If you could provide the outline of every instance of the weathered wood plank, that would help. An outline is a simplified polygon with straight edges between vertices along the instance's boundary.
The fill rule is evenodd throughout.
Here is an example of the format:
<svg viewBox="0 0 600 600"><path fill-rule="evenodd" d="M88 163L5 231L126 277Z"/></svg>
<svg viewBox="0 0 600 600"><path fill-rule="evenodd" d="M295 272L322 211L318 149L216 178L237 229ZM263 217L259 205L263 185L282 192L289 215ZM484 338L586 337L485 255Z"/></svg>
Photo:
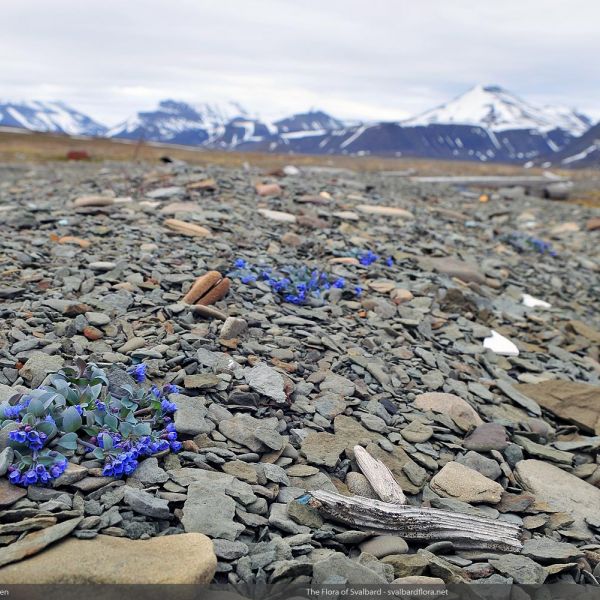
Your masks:
<svg viewBox="0 0 600 600"><path fill-rule="evenodd" d="M408 540L423 541L451 541L458 549L484 549L506 552L518 552L522 547L520 539L521 527L512 523L430 508L419 508L406 505L388 503L356 496L351 497L324 491L311 491L309 504L325 516L335 521L379 534L396 534Z"/></svg>

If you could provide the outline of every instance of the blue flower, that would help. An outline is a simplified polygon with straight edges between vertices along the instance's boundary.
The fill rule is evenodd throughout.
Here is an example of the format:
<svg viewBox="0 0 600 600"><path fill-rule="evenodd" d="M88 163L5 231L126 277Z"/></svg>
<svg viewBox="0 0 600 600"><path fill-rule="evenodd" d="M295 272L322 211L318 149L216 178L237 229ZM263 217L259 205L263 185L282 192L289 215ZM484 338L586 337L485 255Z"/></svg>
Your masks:
<svg viewBox="0 0 600 600"><path fill-rule="evenodd" d="M147 366L143 363L139 363L141 364L136 365L128 370L128 373L134 378L137 383L143 383L146 378L146 374Z"/></svg>
<svg viewBox="0 0 600 600"><path fill-rule="evenodd" d="M333 287L336 288L340 289L345 287L345 279L340 277L333 283Z"/></svg>
<svg viewBox="0 0 600 600"><path fill-rule="evenodd" d="M10 482L14 485L18 485L18 484L22 483L22 478L21 473L17 470L13 470L10 474L8 478Z"/></svg>
<svg viewBox="0 0 600 600"><path fill-rule="evenodd" d="M392 267L394 264L394 260L391 256L386 259L386 264L388 267Z"/></svg>
<svg viewBox="0 0 600 600"><path fill-rule="evenodd" d="M27 435L24 431L14 430L9 432L9 439L18 443L21 444L25 443L27 440Z"/></svg>
<svg viewBox="0 0 600 600"><path fill-rule="evenodd" d="M360 296L362 294L363 290L363 288L359 286L357 286L354 288L354 292L356 296Z"/></svg>
<svg viewBox="0 0 600 600"><path fill-rule="evenodd" d="M181 442L177 441L174 441L170 443L170 447L171 451L175 452L179 452L181 450L182 446Z"/></svg>
<svg viewBox="0 0 600 600"><path fill-rule="evenodd" d="M161 408L164 414L165 413L173 413L177 410L177 406L176 403L171 402L167 399L163 399L161 403Z"/></svg>
<svg viewBox="0 0 600 600"><path fill-rule="evenodd" d="M365 253L359 256L359 261L362 265L367 266L371 265L373 263L378 260L379 256L371 251L372 250L370 250Z"/></svg>
<svg viewBox="0 0 600 600"><path fill-rule="evenodd" d="M4 406L4 411L5 419L16 419L19 415L20 411L26 407L22 404L17 404L13 406L8 405Z"/></svg>
<svg viewBox="0 0 600 600"><path fill-rule="evenodd" d="M243 284L247 284L256 281L256 276L252 274L249 274L242 276L241 281Z"/></svg>
<svg viewBox="0 0 600 600"><path fill-rule="evenodd" d="M235 260L234 265L237 268L245 268L247 264L245 260L240 258L239 258Z"/></svg>
<svg viewBox="0 0 600 600"><path fill-rule="evenodd" d="M288 294L284 296L284 301L299 305L301 302L301 298L297 295Z"/></svg>
<svg viewBox="0 0 600 600"><path fill-rule="evenodd" d="M24 476L25 482L27 485L31 485L37 483L38 479L38 476L35 470L31 469L32 470L27 471Z"/></svg>
<svg viewBox="0 0 600 600"><path fill-rule="evenodd" d="M166 384L163 388L163 392L166 394L177 393L180 391L180 387L176 385L172 384Z"/></svg>

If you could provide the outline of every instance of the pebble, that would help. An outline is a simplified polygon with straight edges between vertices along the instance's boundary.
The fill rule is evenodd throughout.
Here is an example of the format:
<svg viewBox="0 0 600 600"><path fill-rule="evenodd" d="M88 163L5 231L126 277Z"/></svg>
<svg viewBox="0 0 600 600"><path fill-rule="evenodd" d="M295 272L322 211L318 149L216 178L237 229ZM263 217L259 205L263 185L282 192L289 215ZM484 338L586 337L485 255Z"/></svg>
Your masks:
<svg viewBox="0 0 600 600"><path fill-rule="evenodd" d="M377 558L382 558L389 555L396 555L408 553L408 545L405 540L398 536L386 535L377 536L360 544L360 548L362 552L373 555Z"/></svg>
<svg viewBox="0 0 600 600"><path fill-rule="evenodd" d="M448 462L432 479L430 485L433 491L445 497L455 498L464 502L470 502L479 503L484 502L495 504L499 502L503 491L502 486L474 470L457 462Z"/></svg>

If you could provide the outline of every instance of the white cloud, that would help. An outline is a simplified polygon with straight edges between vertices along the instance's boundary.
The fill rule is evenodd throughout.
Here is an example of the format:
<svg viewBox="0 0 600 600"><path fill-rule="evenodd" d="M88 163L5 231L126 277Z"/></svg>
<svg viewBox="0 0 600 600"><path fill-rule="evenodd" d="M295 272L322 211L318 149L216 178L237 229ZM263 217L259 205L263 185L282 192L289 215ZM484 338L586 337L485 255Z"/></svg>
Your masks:
<svg viewBox="0 0 600 600"><path fill-rule="evenodd" d="M600 38L597 34L600 6L591 0L506 0L499 2L424 0L418 3L411 0L301 0L126 0L81 1L77 0L20 0L2 6L2 21L7 24L0 39L0 68L3 74L2 96L13 98L62 99L110 125L141 109L151 109L158 100L168 97L194 102L238 100L252 112L276 116L317 106L345 118L399 120L441 102L476 83L497 83L534 102L571 104L600 118L600 86L594 58L600 53Z"/></svg>

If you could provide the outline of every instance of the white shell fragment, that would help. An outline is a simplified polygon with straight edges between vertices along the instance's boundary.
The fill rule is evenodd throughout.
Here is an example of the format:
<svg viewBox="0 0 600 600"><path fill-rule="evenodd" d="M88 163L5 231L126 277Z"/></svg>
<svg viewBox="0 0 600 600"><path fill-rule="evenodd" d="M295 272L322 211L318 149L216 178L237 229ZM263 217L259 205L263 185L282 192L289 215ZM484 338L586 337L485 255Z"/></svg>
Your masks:
<svg viewBox="0 0 600 600"><path fill-rule="evenodd" d="M539 307L540 308L551 308L551 304L545 301L536 298L528 294L523 294L522 298L522 302L526 307L533 308Z"/></svg>
<svg viewBox="0 0 600 600"><path fill-rule="evenodd" d="M515 344L511 341L492 329L492 335L484 339L483 344L485 348L489 349L498 354L508 356L519 356L519 351Z"/></svg>

